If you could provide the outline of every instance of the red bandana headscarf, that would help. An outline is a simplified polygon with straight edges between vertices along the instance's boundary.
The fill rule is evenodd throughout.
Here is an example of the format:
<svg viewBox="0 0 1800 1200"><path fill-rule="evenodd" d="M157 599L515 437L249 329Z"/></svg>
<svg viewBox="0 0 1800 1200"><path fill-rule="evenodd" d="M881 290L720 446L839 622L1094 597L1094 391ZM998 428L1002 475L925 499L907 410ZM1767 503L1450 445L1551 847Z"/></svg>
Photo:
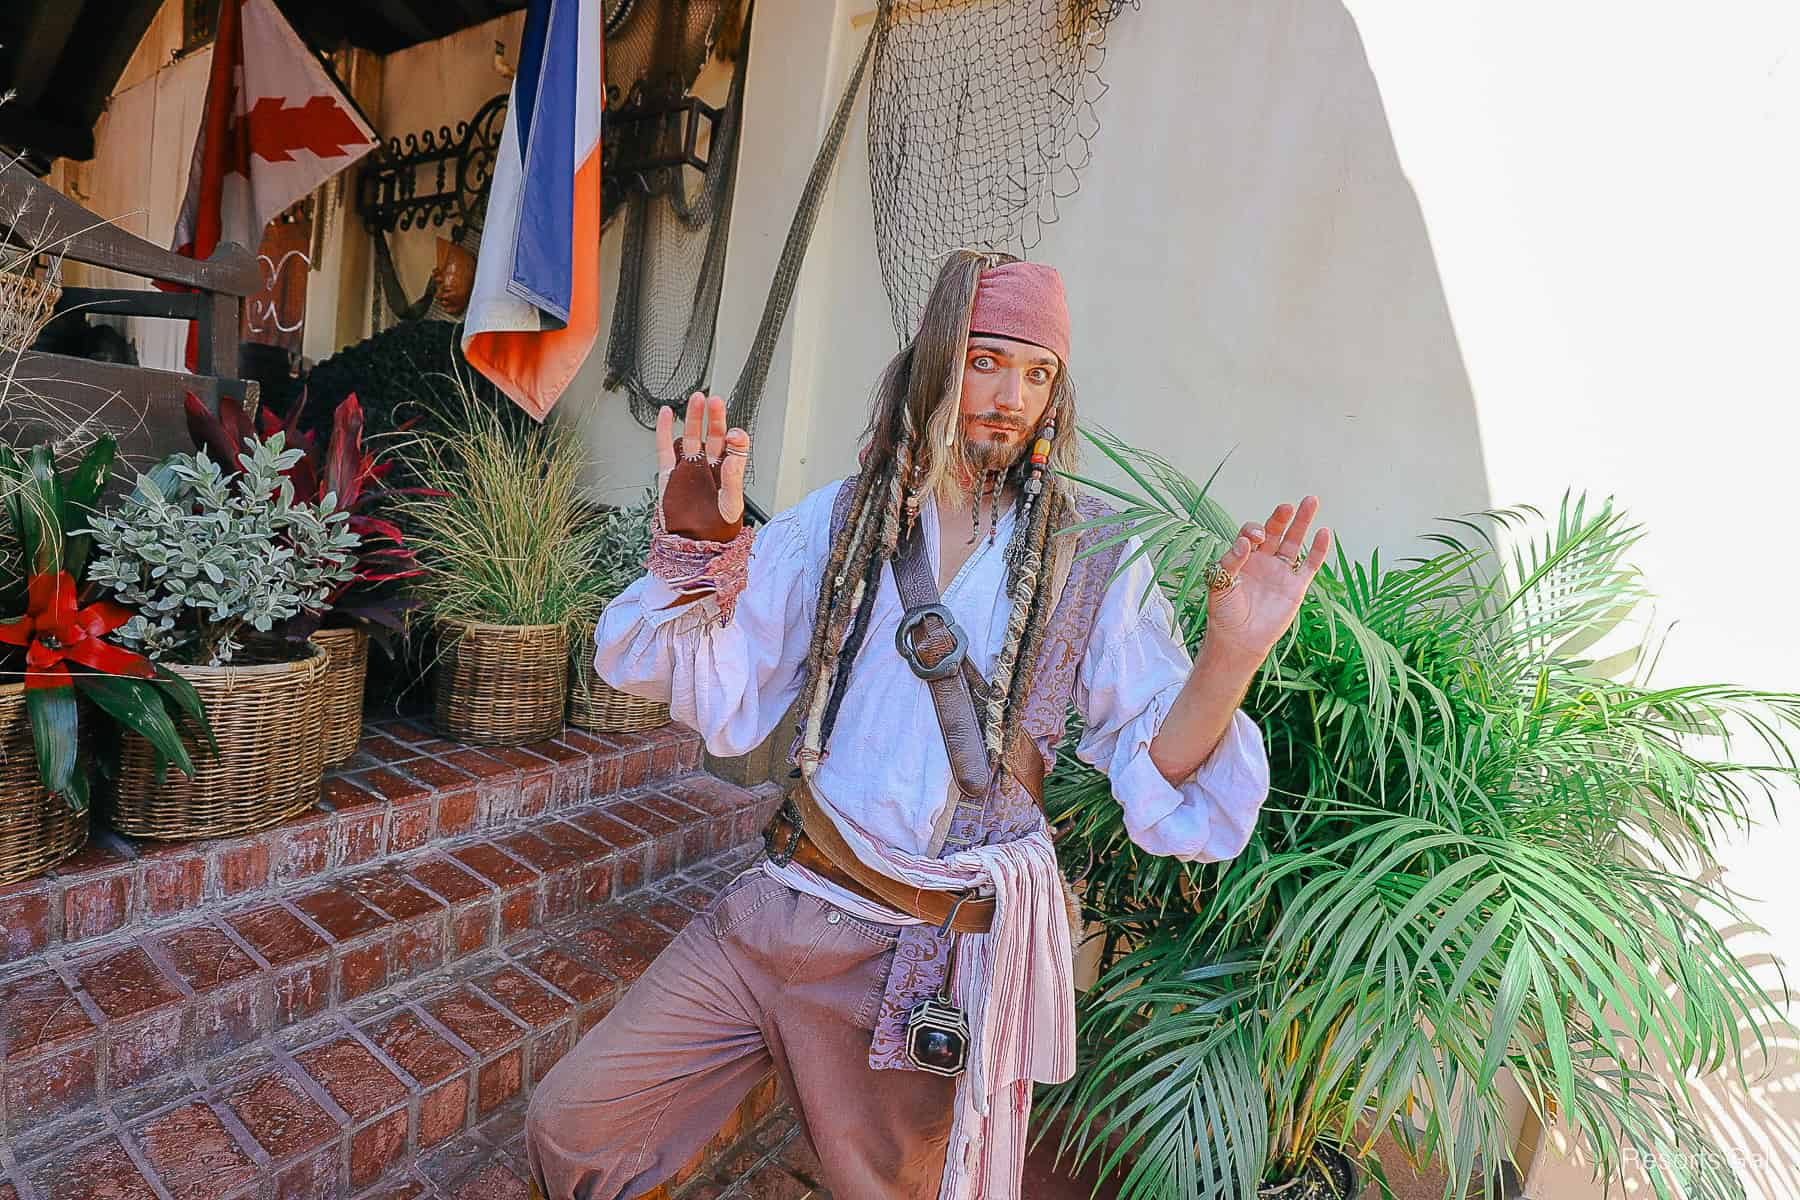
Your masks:
<svg viewBox="0 0 1800 1200"><path fill-rule="evenodd" d="M1070 319L1063 283L1057 271L1046 265L1020 261L986 269L980 273L970 323L970 334L986 334L1028 342L1052 351L1066 367L1069 359Z"/></svg>

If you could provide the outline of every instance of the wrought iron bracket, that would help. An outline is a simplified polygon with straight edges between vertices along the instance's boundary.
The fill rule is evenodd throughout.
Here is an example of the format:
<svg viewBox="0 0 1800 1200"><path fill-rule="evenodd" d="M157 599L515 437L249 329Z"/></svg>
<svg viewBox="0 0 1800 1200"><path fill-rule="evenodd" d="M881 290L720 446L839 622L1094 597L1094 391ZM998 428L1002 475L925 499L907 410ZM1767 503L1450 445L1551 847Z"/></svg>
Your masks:
<svg viewBox="0 0 1800 1200"><path fill-rule="evenodd" d="M391 138L363 162L357 185L358 212L371 231L394 232L452 223L451 238L459 239L466 228L482 219L499 149L509 96L502 92L486 101L470 120L458 123L454 131L447 125Z"/></svg>

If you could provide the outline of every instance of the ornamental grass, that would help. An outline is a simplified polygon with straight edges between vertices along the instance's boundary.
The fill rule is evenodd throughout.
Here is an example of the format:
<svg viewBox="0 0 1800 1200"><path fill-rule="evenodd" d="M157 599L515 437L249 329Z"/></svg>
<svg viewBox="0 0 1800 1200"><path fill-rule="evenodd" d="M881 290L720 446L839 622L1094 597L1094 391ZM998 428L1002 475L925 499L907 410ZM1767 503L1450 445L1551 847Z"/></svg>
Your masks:
<svg viewBox="0 0 1800 1200"><path fill-rule="evenodd" d="M602 510L596 517L596 536L588 543L591 555L586 565L587 577L583 582L584 604L570 613L571 655L592 659L591 635L605 606L645 573L656 503L656 493L649 489L634 503Z"/></svg>
<svg viewBox="0 0 1800 1200"><path fill-rule="evenodd" d="M445 432L419 435L405 444L423 486L440 494L404 497L400 505L403 523L425 574L415 581L423 615L435 620L463 620L505 625L560 625L596 607L598 585L590 567L605 531L581 484L588 462L577 432L563 424L510 430L495 411L466 400L454 426Z"/></svg>
<svg viewBox="0 0 1800 1200"><path fill-rule="evenodd" d="M134 419L118 402L118 395L99 388L75 401L61 395L47 396L37 389L42 380L30 374L23 356L57 316L63 323L82 319L78 309L54 311L61 294L64 257L75 235L54 235L47 213L34 206L28 187L0 181L0 225L8 234L0 243L0 418L16 431L29 428L19 446L48 442L60 460L80 455L106 432L107 426ZM20 163L24 156L0 150L0 172ZM0 92L0 111L14 101L12 92ZM15 560L0 560L0 570L18 570ZM111 223L96 218L90 229Z"/></svg>

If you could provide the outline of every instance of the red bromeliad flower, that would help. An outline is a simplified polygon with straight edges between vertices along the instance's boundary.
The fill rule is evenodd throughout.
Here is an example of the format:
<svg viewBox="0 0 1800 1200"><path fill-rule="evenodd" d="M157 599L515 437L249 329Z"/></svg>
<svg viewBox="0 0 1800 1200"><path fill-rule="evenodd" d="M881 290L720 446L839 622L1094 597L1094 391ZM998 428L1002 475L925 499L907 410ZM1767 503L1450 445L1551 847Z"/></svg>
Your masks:
<svg viewBox="0 0 1800 1200"><path fill-rule="evenodd" d="M0 643L27 647L26 688L52 688L72 686L70 662L110 675L152 678L156 673L149 659L102 639L131 619L131 611L109 600L78 608L76 585L67 571L33 576L28 585L28 615L0 625Z"/></svg>

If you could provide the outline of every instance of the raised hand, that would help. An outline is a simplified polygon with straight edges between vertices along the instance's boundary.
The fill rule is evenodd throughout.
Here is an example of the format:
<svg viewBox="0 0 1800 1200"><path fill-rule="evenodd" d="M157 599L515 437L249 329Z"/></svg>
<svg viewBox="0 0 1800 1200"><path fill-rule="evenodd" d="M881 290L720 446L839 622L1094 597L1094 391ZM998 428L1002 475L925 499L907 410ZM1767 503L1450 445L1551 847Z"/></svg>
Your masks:
<svg viewBox="0 0 1800 1200"><path fill-rule="evenodd" d="M1321 525L1295 570L1310 525L1320 504L1316 496L1308 495L1297 505L1279 503L1265 524L1245 523L1230 549L1218 561L1218 568L1236 578L1228 589L1209 592L1205 639L1260 663L1292 623L1307 588L1328 554L1331 546L1331 531Z"/></svg>
<svg viewBox="0 0 1800 1200"><path fill-rule="evenodd" d="M659 410L656 433L659 474L658 481L665 527L672 533L698 540L729 542L741 530L744 507L743 483L751 446L750 436L743 428L727 428L725 399L696 391L688 401L683 435L678 439L673 436L675 411L667 405Z"/></svg>

